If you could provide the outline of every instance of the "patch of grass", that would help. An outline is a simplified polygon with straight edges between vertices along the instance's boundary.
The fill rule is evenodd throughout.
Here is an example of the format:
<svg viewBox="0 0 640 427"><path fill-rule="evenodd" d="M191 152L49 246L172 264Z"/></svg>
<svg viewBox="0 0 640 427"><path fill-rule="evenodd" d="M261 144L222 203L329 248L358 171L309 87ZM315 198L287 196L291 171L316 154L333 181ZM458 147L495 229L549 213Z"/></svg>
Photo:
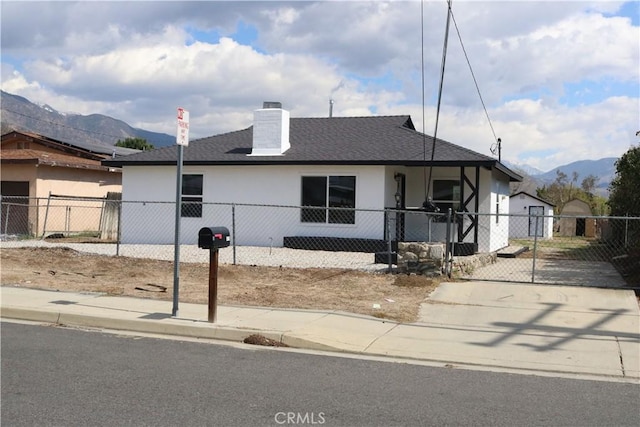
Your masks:
<svg viewBox="0 0 640 427"><path fill-rule="evenodd" d="M391 319L391 316L385 312L377 310L372 312L372 317L383 319Z"/></svg>
<svg viewBox="0 0 640 427"><path fill-rule="evenodd" d="M551 239L541 239L536 242L536 256L545 259L568 260L593 261L599 261L610 262L613 257L622 254L622 248L617 247L607 243L599 239L579 237L559 238L558 237ZM532 258L534 250L534 240L530 239L519 239L510 241L510 244L520 246L528 246L530 250L520 255L523 258Z"/></svg>
<svg viewBox="0 0 640 427"><path fill-rule="evenodd" d="M417 275L397 274L392 285L402 287L427 287L435 285L434 280L421 275Z"/></svg>

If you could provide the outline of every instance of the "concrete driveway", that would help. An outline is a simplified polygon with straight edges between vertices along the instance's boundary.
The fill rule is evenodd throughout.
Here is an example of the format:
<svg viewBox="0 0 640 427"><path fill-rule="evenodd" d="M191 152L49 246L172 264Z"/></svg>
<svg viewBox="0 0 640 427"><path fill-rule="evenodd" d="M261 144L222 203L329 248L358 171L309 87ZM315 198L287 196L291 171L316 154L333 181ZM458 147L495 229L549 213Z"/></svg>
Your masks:
<svg viewBox="0 0 640 427"><path fill-rule="evenodd" d="M498 258L496 262L476 269L468 278L472 280L507 281L532 283L532 276L535 283L558 284L576 286L586 286L620 288L627 284L610 262L545 259L537 258L534 271L533 258Z"/></svg>
<svg viewBox="0 0 640 427"><path fill-rule="evenodd" d="M536 285L489 282L455 282L442 284L421 307L419 324L448 331L452 340L442 340L438 349L443 359L473 361L486 365L497 364L535 370L543 365L549 371L594 373L634 378L640 378L640 312L635 294L630 290Z"/></svg>

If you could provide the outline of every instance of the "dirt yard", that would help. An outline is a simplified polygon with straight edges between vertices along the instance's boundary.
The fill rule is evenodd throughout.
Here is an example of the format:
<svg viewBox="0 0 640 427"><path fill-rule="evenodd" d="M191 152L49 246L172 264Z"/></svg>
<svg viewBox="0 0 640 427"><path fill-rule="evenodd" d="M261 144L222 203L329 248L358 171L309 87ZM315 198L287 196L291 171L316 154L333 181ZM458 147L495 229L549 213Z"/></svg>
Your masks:
<svg viewBox="0 0 640 427"><path fill-rule="evenodd" d="M332 310L363 314L405 322L416 321L420 305L437 286L437 282L422 276L394 275L335 269L301 269L220 264L218 278L218 304L233 305ZM4 286L18 286L65 291L86 291L145 298L172 300L173 278L173 262L157 260L86 254L62 246L58 248L26 248L4 249L0 251L0 283ZM180 267L180 301L207 304L210 265L182 263Z"/></svg>

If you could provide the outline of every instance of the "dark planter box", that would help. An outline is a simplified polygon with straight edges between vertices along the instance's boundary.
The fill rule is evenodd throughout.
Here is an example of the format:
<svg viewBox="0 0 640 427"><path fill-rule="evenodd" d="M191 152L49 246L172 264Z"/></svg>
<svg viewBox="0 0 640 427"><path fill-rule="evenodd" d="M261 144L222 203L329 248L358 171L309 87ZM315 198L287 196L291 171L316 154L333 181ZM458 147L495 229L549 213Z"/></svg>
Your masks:
<svg viewBox="0 0 640 427"><path fill-rule="evenodd" d="M397 253L393 252L390 255L389 252L376 252L375 255L374 263L379 264L389 264L389 256L391 256L391 264L397 265Z"/></svg>
<svg viewBox="0 0 640 427"><path fill-rule="evenodd" d="M478 252L478 243L453 243L453 252L454 256L468 256L473 255Z"/></svg>
<svg viewBox="0 0 640 427"><path fill-rule="evenodd" d="M287 248L311 250L354 252L360 252L371 253L387 251L387 242L383 240L354 238L323 237L313 236L315 237L301 236L288 236L283 238L283 246Z"/></svg>

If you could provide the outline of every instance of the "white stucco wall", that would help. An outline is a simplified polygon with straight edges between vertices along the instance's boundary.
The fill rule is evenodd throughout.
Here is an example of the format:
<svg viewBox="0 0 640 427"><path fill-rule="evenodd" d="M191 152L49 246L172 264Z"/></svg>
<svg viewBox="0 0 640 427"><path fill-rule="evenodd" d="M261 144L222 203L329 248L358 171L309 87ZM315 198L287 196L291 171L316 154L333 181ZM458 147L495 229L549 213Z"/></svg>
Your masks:
<svg viewBox="0 0 640 427"><path fill-rule="evenodd" d="M509 180L505 175L497 171L493 171L491 183L492 187L491 192L491 207L492 205L490 220L490 239L489 252L496 251L509 245L509 224L510 220L509 216L510 202L509 193L510 195Z"/></svg>
<svg viewBox="0 0 640 427"><path fill-rule="evenodd" d="M553 217L554 211L552 206L526 194L519 194L510 198L510 216L509 238L532 238L534 233L530 233L529 224L529 208L533 206L540 206L544 208L544 217L539 225L544 228L539 233L543 238L548 239L552 238L553 232Z"/></svg>
<svg viewBox="0 0 640 427"><path fill-rule="evenodd" d="M301 177L312 175L356 175L356 209L384 209L385 168L374 166L355 167L345 166L209 166L197 167L185 166L182 174L203 174L203 203L228 203L262 205L299 206L301 202ZM318 236L371 238L382 239L384 235L384 215L380 212L357 212L355 224L313 224L300 222L300 208L276 208L260 206L235 206L235 218L229 205L204 205L202 218L181 218L181 244L196 244L198 231L205 226L224 226L232 230L235 219L235 235L231 235L237 245L282 246L283 236ZM123 171L122 243L170 244L174 241L175 227L176 168L171 166L125 166ZM164 203L140 203L144 201Z"/></svg>
<svg viewBox="0 0 640 427"><path fill-rule="evenodd" d="M232 237L237 245L282 246L284 236L315 236L383 239L385 234L384 208L395 208L396 182L393 175L398 172L406 174L406 208L420 208L425 198L425 174L423 168L371 166L185 166L182 174L203 174L203 218L181 218L181 244L196 244L199 229L206 226L226 226L232 233ZM174 239L176 183L176 166L124 166L123 173L122 243L172 244ZM355 224L335 224L301 223L300 218L301 177L311 175L356 175L356 208L378 210L378 212L357 211ZM478 242L480 252L496 250L507 245L508 235L508 217L501 217L499 223L495 224L495 199L501 197L500 212L508 213L508 182L502 174L493 175L490 170L480 169L479 212L493 215L481 215L479 219ZM446 224L420 211L405 214L405 241L445 241ZM460 167L433 168L432 180L443 179L460 180ZM467 174L473 182L475 178L475 168L467 168ZM473 231L465 237L465 242L473 242ZM466 199L471 191L467 185L464 190ZM457 241L457 229L453 227L452 234ZM476 204L473 199L469 206L472 211ZM267 207L258 205L274 205L287 207ZM234 211L228 204L236 204Z"/></svg>

